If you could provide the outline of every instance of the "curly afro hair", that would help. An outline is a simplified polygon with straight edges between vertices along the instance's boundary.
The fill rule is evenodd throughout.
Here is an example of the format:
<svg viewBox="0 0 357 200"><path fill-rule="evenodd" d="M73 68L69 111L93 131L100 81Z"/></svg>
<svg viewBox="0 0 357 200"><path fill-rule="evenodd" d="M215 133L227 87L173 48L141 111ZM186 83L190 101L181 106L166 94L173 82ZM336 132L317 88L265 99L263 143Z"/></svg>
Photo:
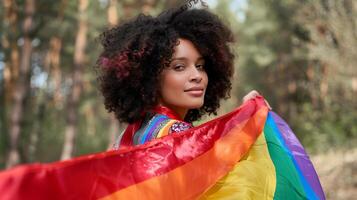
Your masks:
<svg viewBox="0 0 357 200"><path fill-rule="evenodd" d="M173 54L174 48L178 43L178 38L187 39L193 43L205 60L205 67L209 82L206 91L204 104L201 108L189 110L184 120L190 122L197 120L206 113L215 114L220 104L220 99L230 97L231 83L231 78L233 74L233 64L234 56L229 47L229 43L234 42L234 38L230 29L222 23L218 17L205 9L190 8L192 1L191 1L180 7L171 9L162 13L156 17L141 14L133 19L103 32L99 37L104 49L98 60L97 65L99 72L100 89L104 97L104 103L108 112L114 112L117 119L121 122L131 123L142 118L144 113L156 106L158 102L159 90L159 76L162 71L170 62Z"/></svg>

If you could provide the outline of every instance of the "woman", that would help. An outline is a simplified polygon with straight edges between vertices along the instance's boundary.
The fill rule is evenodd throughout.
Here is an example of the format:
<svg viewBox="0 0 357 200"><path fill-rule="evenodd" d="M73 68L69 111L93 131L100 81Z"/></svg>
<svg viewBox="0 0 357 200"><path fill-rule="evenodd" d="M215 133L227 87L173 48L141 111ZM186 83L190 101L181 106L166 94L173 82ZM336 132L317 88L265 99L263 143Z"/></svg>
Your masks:
<svg viewBox="0 0 357 200"><path fill-rule="evenodd" d="M125 133L120 145L142 144L155 138L161 137L174 132L179 132L192 127L191 122L197 120L204 114L216 114L221 98L228 98L231 87L231 79L234 68L233 64L234 58L229 46L234 40L231 30L215 15L204 9L190 9L186 6L177 9L169 10L156 17L141 15L134 19L118 26L103 33L101 37L104 50L99 61L99 66L101 70L100 82L106 108L110 112L114 112L119 121L131 124L128 129L134 126L136 131ZM247 100L259 94L255 91L251 91L243 100ZM120 143L118 139L113 148L118 149Z"/></svg>
<svg viewBox="0 0 357 200"><path fill-rule="evenodd" d="M227 150L219 150L219 140L211 138L224 138L224 131L233 124L238 130L246 122L241 115L239 120L229 120L209 129L211 121L197 129L192 129L192 122L199 119L203 114L216 114L221 99L229 97L233 67L234 56L229 45L235 41L232 32L216 15L204 9L189 9L193 1L189 1L186 5L162 13L156 17L141 15L102 34L101 38L104 49L98 62L101 70L100 81L106 109L110 112L114 112L118 120L129 124L114 146L114 150L134 152L132 157L143 159L143 163L130 165L132 177L128 179L134 184L143 177L155 177L132 190L128 189L120 190L118 195L110 197L127 198L148 198L147 187L153 187L157 189L150 189L153 198L168 198L190 198L200 196L206 198L268 199L275 198L289 199L306 198L316 199L323 198L323 193L312 165L302 147L297 151L293 148L285 148L284 145L301 146L292 134L288 131L285 138L294 138L293 140L279 140L281 132L288 130L279 118L265 110L264 106L270 108L266 102L261 105L260 100L255 100L256 114L251 114L256 122L266 120L265 125L260 122L249 125L236 135L238 143L224 143ZM168 184L174 184L173 188L181 188L175 185L177 177L167 170L179 171L179 180L194 176L189 171L181 172L182 163L188 166L187 156L194 162L201 156L206 155L210 148L218 152L208 159L219 165L212 167L207 179L201 177L206 175L197 175L196 181L202 183L202 187L192 188L183 187L182 191L190 191L185 195L170 196L172 191L166 193L158 188ZM252 91L243 98L243 103L260 95L256 91ZM173 136L145 146L149 141L172 134ZM167 178L161 179L157 176L163 173L161 169L168 173ZM174 133L182 134L188 139L177 139ZM229 114L214 122L229 118L237 114ZM307 165L309 170L302 173L298 172ZM132 149L135 145L145 145L141 148ZM303 155L303 157L293 158L293 154ZM250 127L255 127L253 131L246 131ZM198 164L195 169L201 169L202 165ZM146 195L133 197L137 193ZM219 132L213 137L212 132ZM163 145L165 150L157 147ZM299 181L291 183L290 179ZM278 123L281 131L276 128ZM186 144L186 140L193 142ZM313 177L307 181L306 177ZM156 179L155 183L149 182ZM210 138L206 142L204 138ZM283 160L289 160L285 164ZM172 181L166 181L172 177Z"/></svg>

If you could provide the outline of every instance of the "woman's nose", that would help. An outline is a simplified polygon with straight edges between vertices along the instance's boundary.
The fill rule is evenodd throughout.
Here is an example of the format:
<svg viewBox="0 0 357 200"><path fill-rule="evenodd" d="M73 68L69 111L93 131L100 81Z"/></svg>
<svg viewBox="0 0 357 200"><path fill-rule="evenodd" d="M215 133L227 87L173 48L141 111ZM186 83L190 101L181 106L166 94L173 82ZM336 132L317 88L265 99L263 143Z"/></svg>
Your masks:
<svg viewBox="0 0 357 200"><path fill-rule="evenodd" d="M197 66L193 66L190 71L190 81L199 82L197 83L201 82L202 78L202 74L201 73L196 67Z"/></svg>

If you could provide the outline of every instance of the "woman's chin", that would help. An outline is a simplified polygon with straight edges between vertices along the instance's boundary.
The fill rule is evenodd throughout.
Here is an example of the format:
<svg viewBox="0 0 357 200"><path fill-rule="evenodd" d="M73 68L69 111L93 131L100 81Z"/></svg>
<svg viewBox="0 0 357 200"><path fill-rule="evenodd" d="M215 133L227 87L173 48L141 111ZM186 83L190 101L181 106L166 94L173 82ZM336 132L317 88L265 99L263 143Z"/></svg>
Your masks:
<svg viewBox="0 0 357 200"><path fill-rule="evenodd" d="M203 102L199 102L195 103L197 102L187 105L186 107L189 109L200 109L203 105L204 102L202 101Z"/></svg>

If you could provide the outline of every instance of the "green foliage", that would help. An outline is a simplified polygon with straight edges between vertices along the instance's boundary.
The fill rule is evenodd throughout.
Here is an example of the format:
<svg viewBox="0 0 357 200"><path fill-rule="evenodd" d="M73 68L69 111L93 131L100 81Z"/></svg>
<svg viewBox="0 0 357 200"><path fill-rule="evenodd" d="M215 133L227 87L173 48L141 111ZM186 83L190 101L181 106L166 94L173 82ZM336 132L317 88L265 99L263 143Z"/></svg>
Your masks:
<svg viewBox="0 0 357 200"><path fill-rule="evenodd" d="M351 98L351 79L348 74L335 73L348 62L347 56L334 59L334 61L339 60L338 64L330 61L328 52L337 51L334 46L323 45L324 39L317 37L325 37L314 34L329 13L322 15L315 14L311 7L320 8L324 5L323 1L314 1L307 3L296 1L290 1L274 0L266 1L250 0L248 9L246 13L246 19L241 26L240 35L240 48L239 72L242 83L237 87L238 93L242 95L252 89L256 89L262 93L272 105L273 109L286 119L308 150L315 152L321 152L331 147L349 147L356 141L357 128L355 111L357 102ZM341 37L337 38L341 44L348 42L350 44L356 43L356 38L342 37L338 31L348 31L348 25L343 30L327 29L335 23L344 23L344 14L339 22L337 17L324 22L327 30ZM330 15L334 13L333 9L341 9L336 1L329 1L331 5ZM311 57L311 53L318 49L321 56ZM352 70L350 75L356 77L357 70ZM350 15L356 15L356 9ZM313 46L317 44L322 47ZM309 10L312 16L307 13Z"/></svg>

